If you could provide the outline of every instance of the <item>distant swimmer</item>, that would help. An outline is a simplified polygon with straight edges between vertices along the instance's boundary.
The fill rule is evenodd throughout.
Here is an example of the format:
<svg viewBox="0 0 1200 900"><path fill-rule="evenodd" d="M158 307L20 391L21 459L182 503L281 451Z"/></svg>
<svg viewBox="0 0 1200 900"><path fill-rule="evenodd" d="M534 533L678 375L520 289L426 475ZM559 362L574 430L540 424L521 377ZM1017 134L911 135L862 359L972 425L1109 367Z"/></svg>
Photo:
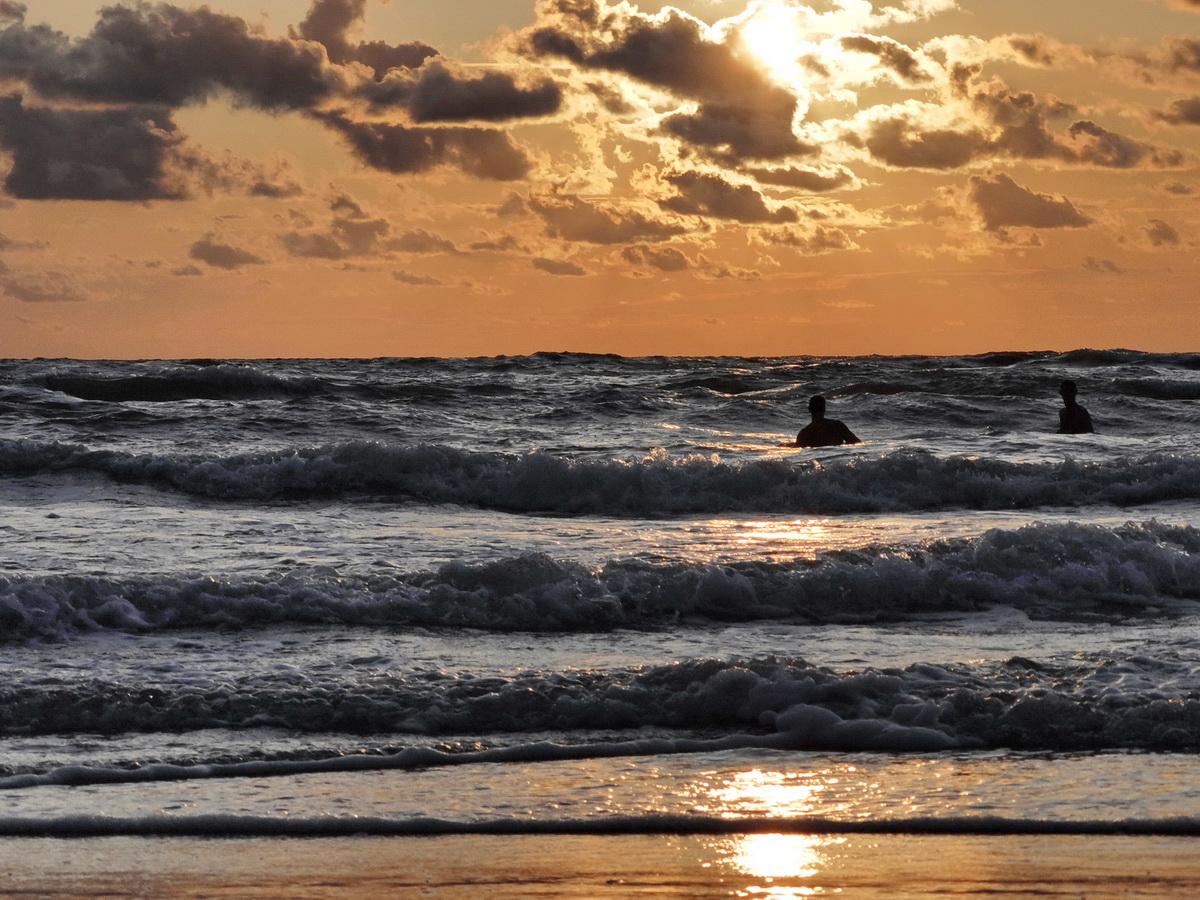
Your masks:
<svg viewBox="0 0 1200 900"><path fill-rule="evenodd" d="M807 406L813 420L798 433L795 445L801 447L814 447L861 443L860 439L842 422L825 418L826 402L822 395L814 395Z"/></svg>
<svg viewBox="0 0 1200 900"><path fill-rule="evenodd" d="M1058 434L1074 434L1093 433L1094 429L1090 416L1086 409L1076 402L1077 386L1073 380L1065 380L1061 383L1060 392L1065 407L1059 412L1060 424Z"/></svg>

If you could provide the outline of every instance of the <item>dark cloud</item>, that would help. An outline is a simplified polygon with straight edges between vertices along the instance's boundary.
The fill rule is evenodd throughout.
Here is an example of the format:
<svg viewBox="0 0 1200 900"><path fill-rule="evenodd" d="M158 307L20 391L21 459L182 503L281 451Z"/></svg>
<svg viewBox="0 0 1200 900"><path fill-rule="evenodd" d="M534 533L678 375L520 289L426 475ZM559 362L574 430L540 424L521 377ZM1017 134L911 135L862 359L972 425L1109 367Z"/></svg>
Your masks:
<svg viewBox="0 0 1200 900"><path fill-rule="evenodd" d="M576 277L589 274L587 270L575 263L565 260L560 260L541 257L531 259L531 263L533 267L550 275Z"/></svg>
<svg viewBox="0 0 1200 900"><path fill-rule="evenodd" d="M511 235L506 235L499 238L487 240L476 241L469 244L468 249L474 252L507 252L521 250L521 244L516 238Z"/></svg>
<svg viewBox="0 0 1200 900"><path fill-rule="evenodd" d="M815 193L827 192L856 184L855 176L848 170L840 167L827 171L798 167L785 168L746 168L746 173L762 184L774 185L795 188Z"/></svg>
<svg viewBox="0 0 1200 900"><path fill-rule="evenodd" d="M313 116L343 136L360 160L373 168L398 174L420 173L444 165L452 165L475 177L494 180L515 180L525 177L533 166L524 151L514 144L507 133L483 128L448 127L444 128L411 127L375 122L357 122L343 114L313 112Z"/></svg>
<svg viewBox="0 0 1200 900"><path fill-rule="evenodd" d="M143 201L157 199L179 199L187 195L185 188L170 170L180 141L168 109L161 106L138 106L91 110L26 107L19 96L0 97L0 148L12 155L12 166L3 183L8 194L23 199L63 199Z"/></svg>
<svg viewBox="0 0 1200 900"><path fill-rule="evenodd" d="M100 103L155 103L176 107L204 100L221 90L232 92L239 102L269 110L308 108L343 88L343 75L330 65L323 48L311 42L269 37L253 30L243 19L203 7L183 9L163 3L104 7L90 35L74 41L48 27L14 24L0 32L0 77L23 81L42 97Z"/></svg>
<svg viewBox="0 0 1200 900"><path fill-rule="evenodd" d="M686 269L690 264L686 255L675 247L658 247L642 244L629 246L623 249L621 254L623 259L634 265L651 267L664 271L680 271Z"/></svg>
<svg viewBox="0 0 1200 900"><path fill-rule="evenodd" d="M330 210L335 213L341 214L349 218L365 218L369 216L358 202L346 194L339 194L332 199L329 204Z"/></svg>
<svg viewBox="0 0 1200 900"><path fill-rule="evenodd" d="M875 56L884 69L894 74L902 84L913 85L927 84L933 80L932 75L925 70L914 52L900 43L890 39L864 35L854 35L841 38L840 43L844 49Z"/></svg>
<svg viewBox="0 0 1200 900"><path fill-rule="evenodd" d="M875 122L869 127L864 143L866 148L876 160L897 168L915 168L941 170L954 169L968 164L987 151L988 143L982 133L975 131L961 132L941 129L923 130L906 118L893 118Z"/></svg>
<svg viewBox="0 0 1200 900"><path fill-rule="evenodd" d="M1176 101L1164 110L1151 113L1153 118L1170 124L1200 125L1200 97L1192 97Z"/></svg>
<svg viewBox="0 0 1200 900"><path fill-rule="evenodd" d="M413 120L419 123L440 122L499 121L553 115L559 111L563 100L562 89L550 79L543 78L527 85L520 83L511 73L494 71L470 77L438 59L414 73L393 73L380 82L365 86L360 92L377 107L401 105L405 106Z"/></svg>
<svg viewBox="0 0 1200 900"><path fill-rule="evenodd" d="M1112 260L1104 259L1088 256L1083 262L1083 267L1088 270L1101 274L1112 274L1119 275L1124 273L1124 269Z"/></svg>
<svg viewBox="0 0 1200 900"><path fill-rule="evenodd" d="M1179 196L1189 196L1195 193L1195 188L1183 182L1177 181L1173 181L1162 184L1162 189L1167 193Z"/></svg>
<svg viewBox="0 0 1200 900"><path fill-rule="evenodd" d="M184 277L194 277L203 275L203 271L195 265L188 264L172 270L171 274L175 276Z"/></svg>
<svg viewBox="0 0 1200 900"><path fill-rule="evenodd" d="M999 173L990 177L972 176L969 180L969 196L979 210L987 230L997 232L1009 227L1052 228L1077 228L1087 226L1092 221L1065 198L1057 199L1045 194L1036 193L1018 185L1007 174Z"/></svg>
<svg viewBox="0 0 1200 900"><path fill-rule="evenodd" d="M659 203L663 208L680 214L707 216L722 219L729 219L745 223L783 223L796 221L798 217L794 209L784 205L771 208L757 189L745 184L732 184L718 175L698 172L681 172L664 176L664 180L672 185L680 193Z"/></svg>
<svg viewBox="0 0 1200 900"><path fill-rule="evenodd" d="M1090 121L1075 122L1069 129L1069 134L1078 146L1076 153L1079 161L1104 167L1126 169L1141 167L1177 167L1184 163L1187 157L1182 151L1164 149L1111 132Z"/></svg>
<svg viewBox="0 0 1200 900"><path fill-rule="evenodd" d="M230 270L237 269L247 265L263 264L265 260L254 254L239 248L215 241L212 235L207 235L202 239L192 244L189 251L191 257L214 267Z"/></svg>
<svg viewBox="0 0 1200 900"><path fill-rule="evenodd" d="M387 249L403 252L426 254L443 253L454 254L459 252L454 243L442 237L421 229L406 232L387 242Z"/></svg>
<svg viewBox="0 0 1200 900"><path fill-rule="evenodd" d="M545 221L547 231L551 236L571 241L580 241L601 244L620 244L651 240L662 240L685 233L689 230L677 220L652 218L635 209L620 209L612 205L592 203L573 195L554 194L530 198L529 207Z"/></svg>
<svg viewBox="0 0 1200 900"><path fill-rule="evenodd" d="M415 286L443 286L445 282L432 276L427 276L417 275L403 271L394 271L391 276L397 281L404 284Z"/></svg>
<svg viewBox="0 0 1200 900"><path fill-rule="evenodd" d="M332 234L321 233L288 232L281 235L280 239L289 254L296 257L319 259L340 260L346 258L349 254L348 248L339 243Z"/></svg>
<svg viewBox="0 0 1200 900"><path fill-rule="evenodd" d="M389 45L382 42L350 42L349 36L363 20L367 0L314 0L304 21L293 30L293 36L319 43L324 46L331 61L340 64L355 62L361 63L373 69L377 80L392 68L417 68L427 59L438 55L438 51L427 44L417 41L396 45Z"/></svg>
<svg viewBox="0 0 1200 900"><path fill-rule="evenodd" d="M1152 246L1156 247L1177 246L1181 243L1181 236L1177 229L1162 219L1149 219L1150 225L1144 230Z"/></svg>

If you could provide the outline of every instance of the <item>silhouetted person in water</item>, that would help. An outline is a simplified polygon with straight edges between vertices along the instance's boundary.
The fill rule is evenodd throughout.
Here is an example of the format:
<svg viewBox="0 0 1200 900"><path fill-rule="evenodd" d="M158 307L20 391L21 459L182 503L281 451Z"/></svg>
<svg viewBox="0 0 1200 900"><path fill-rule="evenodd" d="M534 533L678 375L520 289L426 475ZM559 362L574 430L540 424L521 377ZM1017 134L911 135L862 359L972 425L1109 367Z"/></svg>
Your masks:
<svg viewBox="0 0 1200 900"><path fill-rule="evenodd" d="M822 395L814 395L807 406L813 420L799 432L796 439L796 447L811 447L862 443L843 422L825 418L826 401Z"/></svg>
<svg viewBox="0 0 1200 900"><path fill-rule="evenodd" d="M1094 429L1090 416L1086 409L1076 402L1077 386L1073 380L1065 380L1061 383L1060 392L1065 407L1059 412L1060 424L1058 434L1072 434L1093 433Z"/></svg>

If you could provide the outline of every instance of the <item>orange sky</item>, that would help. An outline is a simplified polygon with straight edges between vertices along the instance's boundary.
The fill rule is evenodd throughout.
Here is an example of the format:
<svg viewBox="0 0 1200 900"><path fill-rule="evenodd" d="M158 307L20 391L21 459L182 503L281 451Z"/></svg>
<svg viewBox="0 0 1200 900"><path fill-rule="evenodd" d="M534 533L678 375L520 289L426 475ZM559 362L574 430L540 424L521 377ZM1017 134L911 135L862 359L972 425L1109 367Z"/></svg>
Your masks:
<svg viewBox="0 0 1200 900"><path fill-rule="evenodd" d="M0 355L97 357L485 355L567 350L644 354L892 354L1119 346L1158 351L1199 349L1197 241L1200 237L1200 0L911 0L886 3L702 0L668 8L576 0L432 3L427 0L215 0L204 7L60 0L0 1Z"/></svg>

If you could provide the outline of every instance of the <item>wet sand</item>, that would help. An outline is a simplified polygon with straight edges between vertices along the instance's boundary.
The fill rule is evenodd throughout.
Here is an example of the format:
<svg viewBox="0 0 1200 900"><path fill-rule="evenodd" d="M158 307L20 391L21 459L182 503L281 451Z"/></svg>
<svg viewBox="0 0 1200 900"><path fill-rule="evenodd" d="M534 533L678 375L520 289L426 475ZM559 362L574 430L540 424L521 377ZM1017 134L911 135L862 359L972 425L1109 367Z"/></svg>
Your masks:
<svg viewBox="0 0 1200 900"><path fill-rule="evenodd" d="M748 896L768 900L837 894L854 898L1023 896L1108 898L1200 896L1197 839L1131 836L765 835L737 836L448 836L421 838L254 839L198 838L12 838L0 840L0 896L155 898L333 898L370 896L506 900L521 898L666 897L709 898Z"/></svg>

